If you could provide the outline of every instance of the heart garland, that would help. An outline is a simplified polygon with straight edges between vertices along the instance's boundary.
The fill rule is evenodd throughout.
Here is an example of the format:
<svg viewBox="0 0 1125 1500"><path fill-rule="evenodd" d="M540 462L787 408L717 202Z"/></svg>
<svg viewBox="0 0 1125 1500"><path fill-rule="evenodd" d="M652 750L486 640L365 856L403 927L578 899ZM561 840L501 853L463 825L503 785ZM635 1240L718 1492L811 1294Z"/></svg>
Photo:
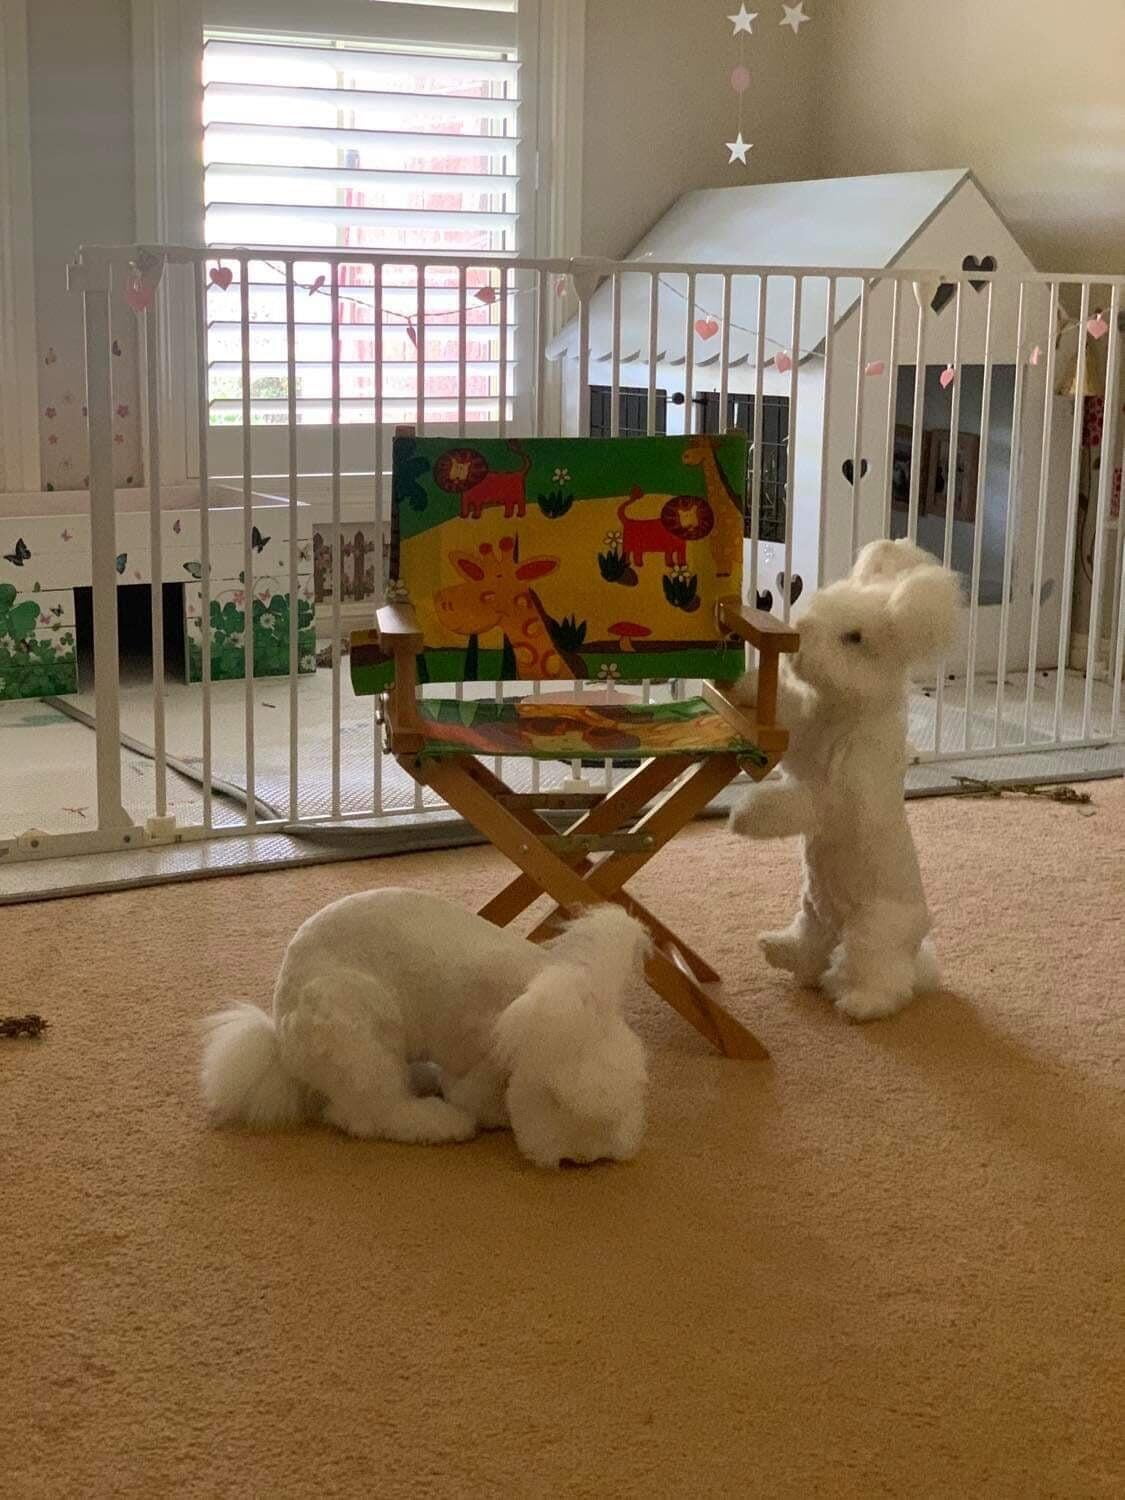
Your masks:
<svg viewBox="0 0 1125 1500"><path fill-rule="evenodd" d="M855 483L854 462L849 456L842 464L842 472L849 485L854 487ZM860 461L860 479L865 478L869 468L868 461L863 457Z"/></svg>

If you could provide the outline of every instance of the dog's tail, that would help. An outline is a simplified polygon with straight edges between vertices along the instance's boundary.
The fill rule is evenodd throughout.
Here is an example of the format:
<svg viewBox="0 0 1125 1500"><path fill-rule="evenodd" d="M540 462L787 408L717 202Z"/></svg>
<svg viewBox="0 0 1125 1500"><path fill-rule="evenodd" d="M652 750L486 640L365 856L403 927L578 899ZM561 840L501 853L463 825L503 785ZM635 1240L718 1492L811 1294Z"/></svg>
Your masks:
<svg viewBox="0 0 1125 1500"><path fill-rule="evenodd" d="M239 1124L264 1129L297 1124L313 1115L310 1091L283 1068L274 1019L252 1004L239 1004L213 1016L205 1022L206 1039L201 1066L201 1082L205 1101L217 1125Z"/></svg>

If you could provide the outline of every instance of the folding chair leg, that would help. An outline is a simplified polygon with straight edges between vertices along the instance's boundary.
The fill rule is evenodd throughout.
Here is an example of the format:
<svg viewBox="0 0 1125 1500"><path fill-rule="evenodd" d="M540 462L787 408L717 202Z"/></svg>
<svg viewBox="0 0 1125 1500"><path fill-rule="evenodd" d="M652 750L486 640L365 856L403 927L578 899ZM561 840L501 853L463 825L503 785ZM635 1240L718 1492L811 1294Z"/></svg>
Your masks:
<svg viewBox="0 0 1125 1500"><path fill-rule="evenodd" d="M512 860L535 886L535 894L549 894L564 913L603 904L607 897L574 869L540 843L536 832L496 800L495 795L457 762L434 762L425 768L425 781ZM659 950L649 959L645 970L654 989L726 1056L747 1059L768 1056L763 1046L688 974ZM607 899L616 899L619 885Z"/></svg>
<svg viewBox="0 0 1125 1500"><path fill-rule="evenodd" d="M650 984L664 1000L705 1037L726 1057L741 1060L763 1060L769 1057L768 1051L757 1038L665 955L658 952L651 957L646 965L646 974Z"/></svg>

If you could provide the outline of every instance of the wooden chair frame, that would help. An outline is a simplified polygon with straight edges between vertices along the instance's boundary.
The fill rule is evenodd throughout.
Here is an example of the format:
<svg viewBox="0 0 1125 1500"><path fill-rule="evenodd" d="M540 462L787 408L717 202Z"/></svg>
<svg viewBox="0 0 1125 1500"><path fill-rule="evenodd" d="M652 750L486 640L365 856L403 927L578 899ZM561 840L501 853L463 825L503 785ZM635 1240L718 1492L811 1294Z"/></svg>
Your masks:
<svg viewBox="0 0 1125 1500"><path fill-rule="evenodd" d="M762 1043L724 1008L716 992L720 976L700 955L626 890L627 882L736 776L744 764L735 753L699 757L688 754L651 758L616 787L603 793L516 793L470 752L449 758L425 757L426 740L437 733L418 712L416 659L424 644L417 618L409 606L387 605L377 610L378 641L395 662L394 683L383 701L389 750L412 777L435 791L516 865L521 873L481 908L481 916L504 927L545 894L554 908L529 936L539 942L554 934L562 920L592 906L613 900L644 923L654 942L645 972L652 988L726 1057L758 1060L768 1055ZM799 649L795 630L731 597L716 606L721 627L759 651L758 697L754 713L734 702L727 682L704 683L703 694L712 709L766 756L765 765L744 763L754 780L766 776L787 747L787 731L776 722L779 655ZM540 814L546 810L574 810L577 820L562 834Z"/></svg>

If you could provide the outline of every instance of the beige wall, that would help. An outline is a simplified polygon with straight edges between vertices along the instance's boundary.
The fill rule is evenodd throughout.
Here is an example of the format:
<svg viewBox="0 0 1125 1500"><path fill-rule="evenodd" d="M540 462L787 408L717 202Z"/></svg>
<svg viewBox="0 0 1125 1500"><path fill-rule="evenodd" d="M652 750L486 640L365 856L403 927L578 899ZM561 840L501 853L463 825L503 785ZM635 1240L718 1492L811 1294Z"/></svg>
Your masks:
<svg viewBox="0 0 1125 1500"><path fill-rule="evenodd" d="M84 389L81 297L66 290L66 265L79 244L128 242L134 238L133 145L131 110L130 0L31 0L27 7L36 288L37 339L40 353L41 465L43 483L57 489L82 486L88 465L82 405ZM136 400L135 318L115 303L115 333L122 353L114 368L116 478L121 484L138 478L140 462L139 417Z"/></svg>
<svg viewBox="0 0 1125 1500"><path fill-rule="evenodd" d="M818 170L827 175L963 166L972 168L1022 244L1042 270L1125 271L1125 0L1087 0L1071 5L1052 0L823 0L813 9L822 34L824 66L820 87Z"/></svg>
<svg viewBox="0 0 1125 1500"><path fill-rule="evenodd" d="M817 176L815 129L817 61L822 44L812 23L797 37L777 24L778 5L747 5L762 12L745 50L754 83L745 98L744 138L755 143L748 169L729 165L724 141L734 138L738 103L728 81L739 54L726 14L739 8L735 0L588 0L582 251L590 255L623 256L674 201L690 189Z"/></svg>

